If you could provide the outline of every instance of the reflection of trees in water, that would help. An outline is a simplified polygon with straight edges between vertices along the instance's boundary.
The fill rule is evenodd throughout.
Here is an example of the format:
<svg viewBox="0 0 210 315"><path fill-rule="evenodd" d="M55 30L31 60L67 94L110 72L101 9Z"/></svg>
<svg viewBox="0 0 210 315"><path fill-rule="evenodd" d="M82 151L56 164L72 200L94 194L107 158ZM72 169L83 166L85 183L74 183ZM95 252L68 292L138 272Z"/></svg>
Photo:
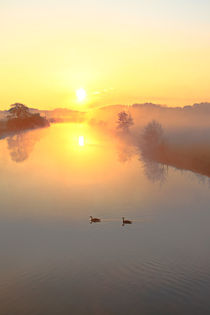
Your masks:
<svg viewBox="0 0 210 315"><path fill-rule="evenodd" d="M120 146L122 147L118 147L118 158L121 163L124 163L132 159L132 158L136 153L136 151L134 147L128 146Z"/></svg>
<svg viewBox="0 0 210 315"><path fill-rule="evenodd" d="M193 173L196 177L199 183L202 184L207 184L210 189L210 178L200 174Z"/></svg>
<svg viewBox="0 0 210 315"><path fill-rule="evenodd" d="M205 129L197 135L197 129L194 130L193 137L187 128L181 131L175 130L169 132L166 137L163 128L158 122L153 120L146 125L143 129L138 129L138 126L130 132L119 133L117 134L121 139L121 143L118 147L118 155L121 162L129 161L133 156L138 155L139 158L143 163L145 174L149 180L162 182L166 180L169 165L179 170L187 170L200 175L196 175L200 182L204 182L204 176L208 176L210 182L210 129ZM123 121L120 117L120 122Z"/></svg>
<svg viewBox="0 0 210 315"><path fill-rule="evenodd" d="M168 166L161 164L150 159L140 153L138 153L135 147L127 146L129 147L123 146L119 147L118 148L118 158L121 163L124 163L131 160L134 156L138 156L140 161L144 164L143 165L144 172L146 176L150 181L155 182L159 182L163 183L166 179L168 172Z"/></svg>
<svg viewBox="0 0 210 315"><path fill-rule="evenodd" d="M143 162L144 171L146 176L150 181L155 182L159 182L163 183L166 180L168 172L168 167L164 165L151 160L145 158L145 159L141 157L141 161Z"/></svg>
<svg viewBox="0 0 210 315"><path fill-rule="evenodd" d="M141 161L143 162L145 174L150 181L155 182L163 182L166 180L168 169L168 167L163 164L159 163L156 161L159 154L164 154L165 145L164 140L164 135L162 127L158 122L152 121L144 128L139 146L140 156Z"/></svg>
<svg viewBox="0 0 210 315"><path fill-rule="evenodd" d="M36 132L22 132L24 133L19 133L8 137L7 139L8 147L10 154L12 160L18 163L21 162L25 161L29 156L33 149L36 142L39 141L40 137L40 133Z"/></svg>
<svg viewBox="0 0 210 315"><path fill-rule="evenodd" d="M141 136L138 142L132 141L132 137L127 138L123 134L123 143L118 147L118 151L119 161L123 163L130 160L135 155L139 156L139 160L143 163L144 172L146 176L150 181L155 182L164 182L166 179L168 171L168 167L167 166L156 161L157 156L160 152L164 154L165 143L164 142L164 135L162 127L158 122L152 121L145 127Z"/></svg>

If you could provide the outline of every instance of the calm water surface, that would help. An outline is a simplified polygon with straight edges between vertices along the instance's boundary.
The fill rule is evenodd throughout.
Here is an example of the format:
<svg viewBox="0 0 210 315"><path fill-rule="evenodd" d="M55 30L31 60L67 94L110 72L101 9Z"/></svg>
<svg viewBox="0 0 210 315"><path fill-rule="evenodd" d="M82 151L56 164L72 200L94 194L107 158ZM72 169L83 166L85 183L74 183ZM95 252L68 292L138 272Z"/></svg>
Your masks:
<svg viewBox="0 0 210 315"><path fill-rule="evenodd" d="M199 177L189 171L183 172L169 168L164 182L148 180L148 171L137 155L132 155L115 139L108 135L104 135L84 125L63 124L53 126L47 129L33 131L0 140L1 179L0 186L0 246L1 250L0 273L0 315L91 314L210 314L210 187L208 179ZM98 224L89 224L89 215L100 217L103 221ZM122 226L121 216L134 220L131 226ZM79 136L84 136L85 146L78 146Z"/></svg>

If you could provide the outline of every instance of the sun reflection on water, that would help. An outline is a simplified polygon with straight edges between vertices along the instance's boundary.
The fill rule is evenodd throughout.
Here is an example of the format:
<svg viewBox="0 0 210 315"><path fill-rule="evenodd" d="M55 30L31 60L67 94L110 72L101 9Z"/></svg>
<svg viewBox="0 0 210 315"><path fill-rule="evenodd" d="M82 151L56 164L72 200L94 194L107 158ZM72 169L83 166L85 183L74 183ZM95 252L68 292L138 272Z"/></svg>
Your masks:
<svg viewBox="0 0 210 315"><path fill-rule="evenodd" d="M84 146L85 142L84 141L84 136L79 136L78 141L79 146Z"/></svg>

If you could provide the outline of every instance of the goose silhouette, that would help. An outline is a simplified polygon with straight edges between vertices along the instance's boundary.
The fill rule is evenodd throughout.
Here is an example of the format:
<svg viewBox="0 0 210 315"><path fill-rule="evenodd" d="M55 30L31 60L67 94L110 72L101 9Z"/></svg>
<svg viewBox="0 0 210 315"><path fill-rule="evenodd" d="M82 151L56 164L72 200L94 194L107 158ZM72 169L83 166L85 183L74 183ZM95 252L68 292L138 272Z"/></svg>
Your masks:
<svg viewBox="0 0 210 315"><path fill-rule="evenodd" d="M94 217L90 216L90 223L96 223L101 222L101 219L97 218L92 218Z"/></svg>
<svg viewBox="0 0 210 315"><path fill-rule="evenodd" d="M128 220L125 220L124 216L123 218L122 216L123 224L122 223L123 227L125 224L132 224L132 221Z"/></svg>

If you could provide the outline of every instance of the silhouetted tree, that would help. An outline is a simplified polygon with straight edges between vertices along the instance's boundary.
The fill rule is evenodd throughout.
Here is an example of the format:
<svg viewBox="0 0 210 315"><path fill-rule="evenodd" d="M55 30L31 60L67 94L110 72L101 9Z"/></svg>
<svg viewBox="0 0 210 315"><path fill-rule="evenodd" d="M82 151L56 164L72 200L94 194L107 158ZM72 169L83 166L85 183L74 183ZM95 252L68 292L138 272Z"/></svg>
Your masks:
<svg viewBox="0 0 210 315"><path fill-rule="evenodd" d="M159 159L164 153L165 144L164 141L164 133L162 127L157 121L153 120L152 122L148 123L144 129L142 134L139 148L141 153L141 157L140 159L143 163L145 174L150 181L157 182L155 181L164 182L167 175L167 167L159 162L158 164Z"/></svg>
<svg viewBox="0 0 210 315"><path fill-rule="evenodd" d="M157 149L163 144L163 129L161 125L157 122L153 120L152 122L148 123L149 124L145 127L142 135L141 144L140 146L143 154L148 154L146 155L154 154Z"/></svg>
<svg viewBox="0 0 210 315"><path fill-rule="evenodd" d="M28 107L20 103L15 103L10 106L11 108L8 110L9 114L9 118L26 118L30 116L31 116L30 112Z"/></svg>
<svg viewBox="0 0 210 315"><path fill-rule="evenodd" d="M129 115L131 114L124 111L120 112L118 114L117 128L122 130L123 131L127 131L125 132L129 131L129 129L134 123L133 124L133 119L131 115Z"/></svg>
<svg viewBox="0 0 210 315"><path fill-rule="evenodd" d="M7 111L9 112L6 129L10 132L14 132L28 129L32 129L36 128L45 127L49 126L49 123L46 118L42 117L39 113L35 113L35 114L31 113L29 108L26 106L20 103L16 103L11 105L11 108Z"/></svg>

